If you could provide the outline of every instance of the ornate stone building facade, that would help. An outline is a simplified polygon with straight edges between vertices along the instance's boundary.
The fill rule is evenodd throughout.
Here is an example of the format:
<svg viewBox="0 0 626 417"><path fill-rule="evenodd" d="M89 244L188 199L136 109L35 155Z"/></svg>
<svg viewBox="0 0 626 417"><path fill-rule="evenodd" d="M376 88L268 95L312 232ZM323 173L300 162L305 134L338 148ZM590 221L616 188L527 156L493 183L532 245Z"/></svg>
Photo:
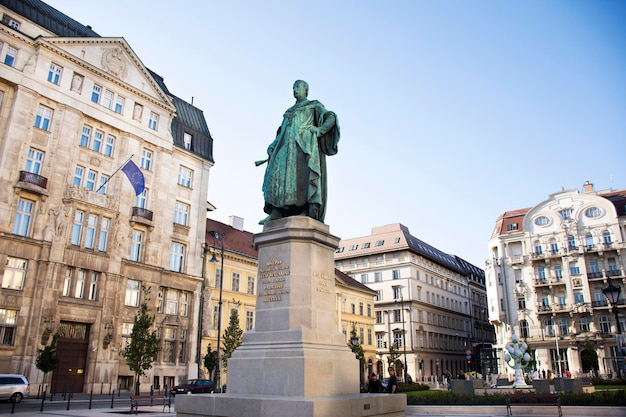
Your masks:
<svg viewBox="0 0 626 417"><path fill-rule="evenodd" d="M574 375L590 373L616 376L619 355L616 346L617 329L612 308L602 291L610 285L620 288L622 296L616 306L621 319L621 329L624 334L624 295L626 235L626 190L594 191L592 184L586 183L582 192L570 190L555 193L533 207L506 212L499 217L489 243L490 256L486 268L489 316L496 329L497 343L502 369L506 369L502 357L502 348L516 334L529 345L533 352L537 370L561 376L568 368Z"/></svg>
<svg viewBox="0 0 626 417"><path fill-rule="evenodd" d="M167 386L197 372L196 356L197 326L205 234L209 170L212 165L212 140L201 110L171 94L160 76L146 68L123 38L105 38L40 1L0 1L0 155L0 301L0 371L27 374L35 390L44 380L34 364L37 351L57 333L61 363L50 381L58 390L71 387L74 392L132 386L133 376L120 353L129 337L140 302L146 301L155 317L162 350L151 369L141 381L143 388ZM128 159L137 165L145 181L138 193L119 169Z"/></svg>

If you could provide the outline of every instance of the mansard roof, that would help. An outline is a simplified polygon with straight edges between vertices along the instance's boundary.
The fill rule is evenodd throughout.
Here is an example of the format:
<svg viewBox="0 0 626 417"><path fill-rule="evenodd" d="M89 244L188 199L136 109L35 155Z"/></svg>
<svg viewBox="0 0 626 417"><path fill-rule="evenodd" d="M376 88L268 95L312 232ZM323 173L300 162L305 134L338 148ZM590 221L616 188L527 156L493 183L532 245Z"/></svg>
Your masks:
<svg viewBox="0 0 626 417"><path fill-rule="evenodd" d="M254 248L253 241L253 234L250 232L238 229L226 224L211 219L207 219L206 224L206 230L205 243L210 246L221 248L221 242L215 240L211 232L216 231L224 237L224 249L225 251L256 259L258 259L258 251Z"/></svg>
<svg viewBox="0 0 626 417"><path fill-rule="evenodd" d="M50 6L42 1L36 0L0 0L0 4L6 7L38 25L56 34L61 37L99 37L100 35L93 31L90 26L85 26Z"/></svg>
<svg viewBox="0 0 626 417"><path fill-rule="evenodd" d="M349 287L352 287L364 292L371 293L372 295L376 295L378 293L364 284L354 279L348 275L335 268L335 277L345 285Z"/></svg>

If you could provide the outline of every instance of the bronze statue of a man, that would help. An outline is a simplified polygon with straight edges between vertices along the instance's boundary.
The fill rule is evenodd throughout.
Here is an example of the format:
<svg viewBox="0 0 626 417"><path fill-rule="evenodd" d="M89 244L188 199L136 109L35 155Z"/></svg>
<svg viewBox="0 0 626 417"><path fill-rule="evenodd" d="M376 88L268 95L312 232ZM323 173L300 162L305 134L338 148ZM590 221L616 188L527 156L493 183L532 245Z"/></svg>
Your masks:
<svg viewBox="0 0 626 417"><path fill-rule="evenodd" d="M308 216L322 222L324 221L327 198L327 185L325 155L337 154L340 132L335 113L328 111L318 100L308 100L308 83L298 79L293 86L293 92L297 102L284 113L283 120L275 139L268 148L268 156L263 185L263 190L265 203L264 210L268 215L261 223L285 217L299 215Z"/></svg>

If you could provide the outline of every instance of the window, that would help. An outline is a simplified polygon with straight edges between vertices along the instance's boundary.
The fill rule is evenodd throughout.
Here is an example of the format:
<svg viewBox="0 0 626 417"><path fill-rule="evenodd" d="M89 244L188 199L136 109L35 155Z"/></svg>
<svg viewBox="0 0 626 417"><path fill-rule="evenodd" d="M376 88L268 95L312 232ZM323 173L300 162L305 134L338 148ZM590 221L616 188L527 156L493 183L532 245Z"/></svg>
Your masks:
<svg viewBox="0 0 626 417"><path fill-rule="evenodd" d="M192 135L186 132L184 132L183 137L183 144L185 149L190 150L191 150L192 144Z"/></svg>
<svg viewBox="0 0 626 417"><path fill-rule="evenodd" d="M151 112L150 115L148 123L148 127L153 130L156 131L158 130L158 125L159 117L157 113Z"/></svg>
<svg viewBox="0 0 626 417"><path fill-rule="evenodd" d="M577 303L584 303L584 295L581 291L577 291L575 292L574 293L574 302Z"/></svg>
<svg viewBox="0 0 626 417"><path fill-rule="evenodd" d="M178 354L179 352L178 359L179 363L185 363L186 361L186 342L187 338L186 336L187 330L183 329L180 329L179 350Z"/></svg>
<svg viewBox="0 0 626 417"><path fill-rule="evenodd" d="M56 85L60 85L60 80L63 68L54 63L51 63L50 66L47 80L52 83Z"/></svg>
<svg viewBox="0 0 626 417"><path fill-rule="evenodd" d="M97 171L89 170L87 174L87 177L85 183L85 188L91 191L95 190L98 175Z"/></svg>
<svg viewBox="0 0 626 417"><path fill-rule="evenodd" d="M232 277L231 287L233 292L239 292L240 276L240 274L238 273L233 272Z"/></svg>
<svg viewBox="0 0 626 417"><path fill-rule="evenodd" d="M7 257L5 268L3 273L2 284L2 288L20 290L23 288L25 280L27 265L27 260L25 259L11 257Z"/></svg>
<svg viewBox="0 0 626 417"><path fill-rule="evenodd" d="M381 282L382 280L382 273L380 272L375 272L374 274L375 276L375 280L373 281L377 282Z"/></svg>
<svg viewBox="0 0 626 417"><path fill-rule="evenodd" d="M585 244L587 248L593 248L594 246L594 241L593 236L589 233L585 235Z"/></svg>
<svg viewBox="0 0 626 417"><path fill-rule="evenodd" d="M140 282L132 279L127 279L127 282L125 298L125 305L128 306L139 307L140 291Z"/></svg>
<svg viewBox="0 0 626 417"><path fill-rule="evenodd" d="M393 279L396 280L400 279L400 271L398 270L394 270L392 271L393 277Z"/></svg>
<svg viewBox="0 0 626 417"><path fill-rule="evenodd" d="M0 311L0 345L13 345L14 343L16 330L18 322L18 310L13 310L1 308Z"/></svg>
<svg viewBox="0 0 626 417"><path fill-rule="evenodd" d="M85 248L93 249L95 245L96 230L98 221L98 217L93 214L89 214L87 222L87 226L85 236L85 242L84 244Z"/></svg>
<svg viewBox="0 0 626 417"><path fill-rule="evenodd" d="M542 246L540 242L538 240L534 245L534 253L537 254L542 254Z"/></svg>
<svg viewBox="0 0 626 417"><path fill-rule="evenodd" d="M394 344L396 348L400 348L403 346L402 339L402 333L400 332L394 332Z"/></svg>
<svg viewBox="0 0 626 417"><path fill-rule="evenodd" d="M99 103L102 92L102 87L98 85L94 84L92 91L91 101L95 103Z"/></svg>
<svg viewBox="0 0 626 417"><path fill-rule="evenodd" d="M397 300L402 298L402 287L400 286L394 286L393 289L394 296L394 300Z"/></svg>
<svg viewBox="0 0 626 417"><path fill-rule="evenodd" d="M104 136L104 132L96 130L94 134L93 140L91 144L91 149L96 152L100 152L102 145Z"/></svg>
<svg viewBox="0 0 626 417"><path fill-rule="evenodd" d="M526 338L530 337L530 331L528 322L525 320L521 320L520 323L520 335L522 338Z"/></svg>
<svg viewBox="0 0 626 417"><path fill-rule="evenodd" d="M254 278L249 276L248 278L247 285L247 294L252 295L254 295L255 280Z"/></svg>
<svg viewBox="0 0 626 417"><path fill-rule="evenodd" d="M123 112L125 102L125 98L120 96L117 96L115 100L115 102L114 109L115 113L122 114Z"/></svg>
<svg viewBox="0 0 626 417"><path fill-rule="evenodd" d="M612 242L611 235L609 231L604 231L603 234L603 243L607 245L611 244Z"/></svg>
<svg viewBox="0 0 626 417"><path fill-rule="evenodd" d="M546 275L545 268L543 267L539 267L538 270L538 279L543 281L544 280L546 279Z"/></svg>
<svg viewBox="0 0 626 417"><path fill-rule="evenodd" d="M186 204L177 201L175 205L174 223L179 224L185 226L189 225L188 221L190 206Z"/></svg>
<svg viewBox="0 0 626 417"><path fill-rule="evenodd" d="M148 171L152 168L151 167L152 152L148 150L144 149L142 152L140 164L140 168L141 168Z"/></svg>
<svg viewBox="0 0 626 417"><path fill-rule="evenodd" d="M213 329L217 329L218 324L219 320L218 321L219 315L219 306L214 306L213 309L213 319L212 321L213 325Z"/></svg>
<svg viewBox="0 0 626 417"><path fill-rule="evenodd" d="M518 309L521 310L525 310L526 308L526 298L522 296L523 297L518 297Z"/></svg>
<svg viewBox="0 0 626 417"><path fill-rule="evenodd" d="M508 224L506 228L507 231L514 231L518 229L518 224L516 223L510 223L512 224Z"/></svg>
<svg viewBox="0 0 626 417"><path fill-rule="evenodd" d="M372 315L372 306L371 304L367 304L367 317L371 317Z"/></svg>
<svg viewBox="0 0 626 417"><path fill-rule="evenodd" d="M35 122L34 127L47 131L49 131L51 119L52 119L53 111L52 109L39 105L38 110Z"/></svg>
<svg viewBox="0 0 626 417"><path fill-rule="evenodd" d="M250 311L246 311L245 325L245 329L246 331L251 330L254 326L254 312Z"/></svg>
<svg viewBox="0 0 626 417"><path fill-rule="evenodd" d="M557 253L558 251L558 243L556 241L552 241L550 245L550 249L552 253Z"/></svg>
<svg viewBox="0 0 626 417"><path fill-rule="evenodd" d="M131 337L134 325L134 323L123 323L122 328L122 348L124 348L129 345L131 341Z"/></svg>
<svg viewBox="0 0 626 417"><path fill-rule="evenodd" d="M185 167L181 166L179 167L178 178L178 184L186 187L191 188L192 178L192 171Z"/></svg>
<svg viewBox="0 0 626 417"><path fill-rule="evenodd" d="M362 244L362 249L366 249L370 248L370 242L365 242L367 243Z"/></svg>
<svg viewBox="0 0 626 417"><path fill-rule="evenodd" d="M4 61L4 64L9 65L7 66L13 67L15 63L17 53L16 49L10 46L8 46Z"/></svg>
<svg viewBox="0 0 626 417"><path fill-rule="evenodd" d="M365 283L364 284L368 282L368 274L361 274L361 283Z"/></svg>
<svg viewBox="0 0 626 417"><path fill-rule="evenodd" d="M580 273L580 269L576 262L571 262L569 263L570 275L579 275Z"/></svg>
<svg viewBox="0 0 626 417"><path fill-rule="evenodd" d="M111 135L107 135L107 136L104 148L103 153L105 156L112 157L113 155L115 141L115 137Z"/></svg>
<svg viewBox="0 0 626 417"><path fill-rule="evenodd" d="M73 180L73 185L76 186L81 186L83 181L84 172L84 168L79 166L75 167L75 172Z"/></svg>
<svg viewBox="0 0 626 417"><path fill-rule="evenodd" d="M12 233L17 235L24 236L28 236L30 231L29 227L31 218L33 213L34 203L33 201L24 199L20 199L18 202L16 213L13 226Z"/></svg>
<svg viewBox="0 0 626 417"><path fill-rule="evenodd" d="M363 302L359 302L359 313L362 317L364 314L364 304Z"/></svg>
<svg viewBox="0 0 626 417"><path fill-rule="evenodd" d="M568 247L570 250L574 250L577 249L576 242L574 236L570 235L569 237L568 235Z"/></svg>
<svg viewBox="0 0 626 417"><path fill-rule="evenodd" d="M560 280L561 279L563 275L562 270L562 266L560 265L555 265L554 269L555 277Z"/></svg>
<svg viewBox="0 0 626 417"><path fill-rule="evenodd" d="M11 28L15 30L19 30L20 28L20 23L16 21L5 13L2 17L2 23Z"/></svg>
<svg viewBox="0 0 626 417"><path fill-rule="evenodd" d="M384 240L379 240L377 241L376 241L375 245L376 247L383 246L384 244Z"/></svg>
<svg viewBox="0 0 626 417"><path fill-rule="evenodd" d="M570 320L568 319L560 319L559 322L559 331L560 335L568 335L569 333Z"/></svg>
<svg viewBox="0 0 626 417"><path fill-rule="evenodd" d="M112 107L114 95L112 91L106 90L105 89L102 99L101 105L109 109L113 108Z"/></svg>
<svg viewBox="0 0 626 417"><path fill-rule="evenodd" d="M90 279L88 297L89 300L97 300L97 273L95 272L91 272L90 275Z"/></svg>
<svg viewBox="0 0 626 417"><path fill-rule="evenodd" d="M587 317L581 317L579 320L578 327L580 332L589 332L590 330L589 318Z"/></svg>
<svg viewBox="0 0 626 417"><path fill-rule="evenodd" d="M63 296L70 296L71 286L71 282L72 270L68 268L66 271L63 290Z"/></svg>
<svg viewBox="0 0 626 417"><path fill-rule="evenodd" d="M92 129L91 128L91 127L85 125L84 127L83 125L81 136L80 143L79 143L81 147L88 147L90 142Z"/></svg>
<svg viewBox="0 0 626 417"><path fill-rule="evenodd" d="M569 208L571 209L565 209L560 211L560 213L563 219L571 219L572 217L573 209Z"/></svg>
<svg viewBox="0 0 626 417"><path fill-rule="evenodd" d="M184 317L188 316L189 308L189 293L187 292L181 291L180 300L180 309L179 314Z"/></svg>
<svg viewBox="0 0 626 417"><path fill-rule="evenodd" d="M599 217L601 214L601 210L597 207L590 207L592 208L588 208L585 212L585 216L591 218Z"/></svg>
<svg viewBox="0 0 626 417"><path fill-rule="evenodd" d="M168 289L166 295L166 308L165 312L169 315L177 315L178 313L179 291L172 289Z"/></svg>
<svg viewBox="0 0 626 417"><path fill-rule="evenodd" d="M215 274L215 287L218 288L221 286L222 272L220 269L216 269Z"/></svg>
<svg viewBox="0 0 626 417"><path fill-rule="evenodd" d="M393 310L393 314L394 322L396 322L397 323L402 321L401 312L403 310L397 309L395 310Z"/></svg>
<svg viewBox="0 0 626 417"><path fill-rule="evenodd" d="M601 316L600 319L600 331L603 333L611 333L611 322L609 317L607 316Z"/></svg>
<svg viewBox="0 0 626 417"><path fill-rule="evenodd" d="M535 219L535 224L539 226L544 226L549 224L549 218L545 216L540 216Z"/></svg>
<svg viewBox="0 0 626 417"><path fill-rule="evenodd" d="M80 245L81 241L83 224L83 221L85 213L77 210L75 214L74 219L71 238L71 244L76 245Z"/></svg>
<svg viewBox="0 0 626 417"><path fill-rule="evenodd" d="M41 169L44 157L44 153L35 149L30 148L28 152L27 160L26 162L25 171L35 174L39 175L41 173Z"/></svg>
<svg viewBox="0 0 626 417"><path fill-rule="evenodd" d="M179 243L171 242L170 265L170 270L177 272L183 272L184 264L185 246Z"/></svg>
<svg viewBox="0 0 626 417"><path fill-rule="evenodd" d="M130 255L130 260L140 262L142 253L143 237L143 232L137 230L133 230L132 235Z"/></svg>
<svg viewBox="0 0 626 417"><path fill-rule="evenodd" d="M141 193L136 196L135 206L143 209L147 208L148 188L143 188L145 189Z"/></svg>
<svg viewBox="0 0 626 417"><path fill-rule="evenodd" d="M176 329L168 327L166 327L163 332L164 338L163 351L163 355L162 360L165 362L175 362L175 349Z"/></svg>
<svg viewBox="0 0 626 417"><path fill-rule="evenodd" d="M83 298L85 281L85 272L82 270L78 270L77 275L75 290L74 298Z"/></svg>

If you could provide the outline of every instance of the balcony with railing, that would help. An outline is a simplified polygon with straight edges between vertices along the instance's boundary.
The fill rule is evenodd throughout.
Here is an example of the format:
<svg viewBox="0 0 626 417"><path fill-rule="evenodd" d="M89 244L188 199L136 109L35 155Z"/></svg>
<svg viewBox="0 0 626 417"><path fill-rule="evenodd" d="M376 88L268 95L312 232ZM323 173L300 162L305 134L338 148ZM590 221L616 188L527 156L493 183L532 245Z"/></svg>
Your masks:
<svg viewBox="0 0 626 417"><path fill-rule="evenodd" d="M545 286L549 285L549 281L548 280L545 276L535 275L535 285L536 287L541 286Z"/></svg>
<svg viewBox="0 0 626 417"><path fill-rule="evenodd" d="M543 252L532 252L530 255L531 260L535 261L540 260L544 260L545 258L545 256Z"/></svg>
<svg viewBox="0 0 626 417"><path fill-rule="evenodd" d="M605 273L607 277L613 277L624 276L624 272L622 270L616 269L608 269L610 270L606 270Z"/></svg>
<svg viewBox="0 0 626 417"><path fill-rule="evenodd" d="M604 278L603 277L603 275L601 271L595 271L591 272L588 272L587 274L587 278L591 280L592 279Z"/></svg>
<svg viewBox="0 0 626 417"><path fill-rule="evenodd" d="M42 176L31 172L25 171L20 171L19 176L18 182L16 184L16 188L24 189L35 193L47 197L49 194L47 190L47 185L48 179Z"/></svg>
<svg viewBox="0 0 626 417"><path fill-rule="evenodd" d="M538 305L537 308L537 312L540 313L551 313L552 311L552 310L551 306L547 305Z"/></svg>
<svg viewBox="0 0 626 417"><path fill-rule="evenodd" d="M144 208L138 207L132 207L131 217L130 221L146 225L152 227L153 225L153 212Z"/></svg>
<svg viewBox="0 0 626 417"><path fill-rule="evenodd" d="M608 301L606 300L596 300L592 302L592 306L593 308L608 307Z"/></svg>
<svg viewBox="0 0 626 417"><path fill-rule="evenodd" d="M565 285L565 281L563 280L562 275L560 276L554 276L550 278L550 284L553 285Z"/></svg>

